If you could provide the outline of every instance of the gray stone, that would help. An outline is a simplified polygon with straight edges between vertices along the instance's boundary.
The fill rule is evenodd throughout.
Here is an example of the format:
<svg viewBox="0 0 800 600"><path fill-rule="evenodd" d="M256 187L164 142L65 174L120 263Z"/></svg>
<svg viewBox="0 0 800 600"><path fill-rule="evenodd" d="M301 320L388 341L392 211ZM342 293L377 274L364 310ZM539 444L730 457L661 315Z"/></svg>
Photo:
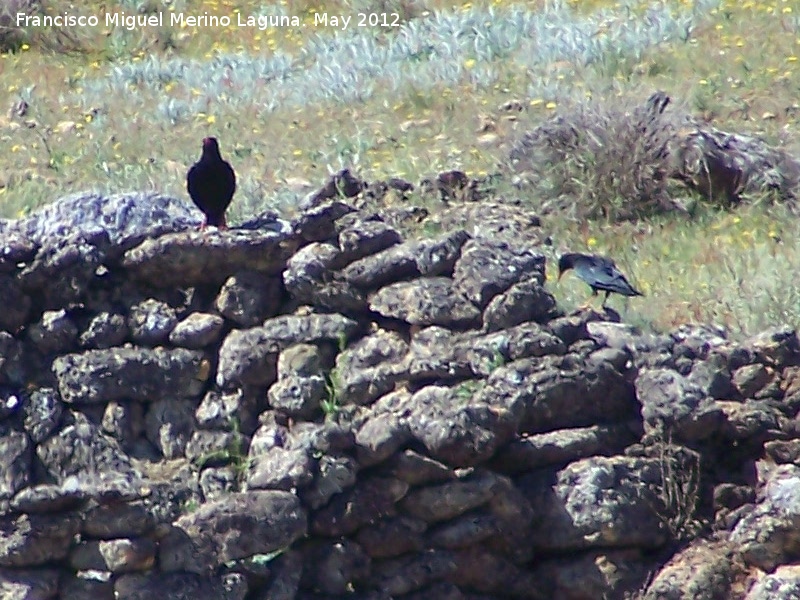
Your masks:
<svg viewBox="0 0 800 600"><path fill-rule="evenodd" d="M8 500L20 490L30 484L31 480L32 454L32 445L25 433L16 431L8 431L0 436L0 500Z"/></svg>
<svg viewBox="0 0 800 600"><path fill-rule="evenodd" d="M66 558L74 535L78 532L80 525L80 517L73 515L17 515L0 517L0 567L27 567L45 565Z"/></svg>
<svg viewBox="0 0 800 600"><path fill-rule="evenodd" d="M53 388L39 388L31 393L23 408L25 430L34 442L38 444L46 440L61 422L61 417L64 411L64 406Z"/></svg>
<svg viewBox="0 0 800 600"><path fill-rule="evenodd" d="M525 278L532 277L542 284L544 279L545 256L531 249L529 244L502 239L491 241L484 239L472 239L465 243L454 269L453 278L455 288L475 305L483 310L495 296L506 291L509 287Z"/></svg>
<svg viewBox="0 0 800 600"><path fill-rule="evenodd" d="M84 504L87 497L86 493L79 489L74 489L67 480L66 485L40 484L25 488L15 495L10 504L11 508L17 511L27 513L53 513L68 512Z"/></svg>
<svg viewBox="0 0 800 600"><path fill-rule="evenodd" d="M130 448L143 432L144 428L144 411L140 402L111 402L106 406L101 423L103 430L118 441L124 449Z"/></svg>
<svg viewBox="0 0 800 600"><path fill-rule="evenodd" d="M290 545L306 533L306 515L297 497L291 493L279 491L253 491L231 495L202 505L193 513L180 517L174 524L174 529L162 543L160 550L160 565L163 571L187 571L200 574L232 560L243 558L256 554L267 554Z"/></svg>
<svg viewBox="0 0 800 600"><path fill-rule="evenodd" d="M169 341L172 345L192 349L200 349L220 341L224 324L224 320L221 316L209 313L193 312L178 322L169 335Z"/></svg>
<svg viewBox="0 0 800 600"><path fill-rule="evenodd" d="M270 276L279 274L298 242L292 234L264 231L228 230L216 231L190 231L166 234L156 238L148 239L125 253L122 263L132 277L155 287L188 287L221 283L233 274L246 270L255 271Z"/></svg>
<svg viewBox="0 0 800 600"><path fill-rule="evenodd" d="M129 334L127 322L124 316L120 314L101 311L94 316L89 323L85 331L81 333L79 340L82 347L90 349L106 349L121 345L125 341Z"/></svg>
<svg viewBox="0 0 800 600"><path fill-rule="evenodd" d="M665 510L651 488L663 486L663 468L658 460L617 457L594 457L575 461L559 472L554 486L544 486L533 476L522 483L522 493L527 493L539 523L534 529L530 541L534 549L545 551L572 552L589 548L658 548L668 540L669 534L661 515Z"/></svg>
<svg viewBox="0 0 800 600"><path fill-rule="evenodd" d="M248 590L246 583L238 574L231 574L219 577L203 577L199 575L190 573L164 573L152 572L147 574L127 574L120 577L114 582L114 597L118 600L149 600L153 598L161 598L173 600L244 600Z"/></svg>
<svg viewBox="0 0 800 600"><path fill-rule="evenodd" d="M408 484L397 479L373 477L359 483L353 488L335 496L328 505L318 511L311 519L310 530L313 534L334 537L351 534L363 525L374 521L382 517L395 515L395 503L408 492Z"/></svg>
<svg viewBox="0 0 800 600"><path fill-rule="evenodd" d="M274 277L266 277L261 273L250 271L241 271L229 277L223 285L215 301L215 308L226 318L243 327L252 327L275 315L280 304L283 290L280 280Z"/></svg>
<svg viewBox="0 0 800 600"><path fill-rule="evenodd" d="M189 398L198 396L204 387L208 374L208 366L200 352L183 349L113 348L105 350L89 350L79 354L69 354L56 358L53 363L53 372L58 380L58 386L62 399L69 403L104 403L116 400L135 400L147 402L167 397Z"/></svg>
<svg viewBox="0 0 800 600"><path fill-rule="evenodd" d="M302 420L308 420L312 419L321 412L321 403L329 394L327 380L318 374L313 376L301 377L289 376L274 383L268 390L268 398L271 407L282 412L291 417Z"/></svg>
<svg viewBox="0 0 800 600"><path fill-rule="evenodd" d="M319 542L306 549L304 558L307 564L313 565L313 568L304 570L301 585L328 594L341 596L345 595L366 579L370 571L370 558L356 542L345 539L340 541Z"/></svg>
<svg viewBox="0 0 800 600"><path fill-rule="evenodd" d="M470 238L465 231L456 231L441 236L433 240L412 241L397 245L352 263L342 271L343 278L350 284L363 289L375 289L392 282L412 277L427 276L450 275L464 243Z"/></svg>
<svg viewBox="0 0 800 600"><path fill-rule="evenodd" d="M220 499L231 493L237 491L238 483L238 477L234 467L208 468L201 471L199 483L206 501L210 501Z"/></svg>
<svg viewBox="0 0 800 600"><path fill-rule="evenodd" d="M156 547L154 541L144 538L137 539L121 539L94 541L83 541L72 549L69 559L70 565L77 570L89 570L108 571L116 574L150 570L155 564Z"/></svg>
<svg viewBox="0 0 800 600"><path fill-rule="evenodd" d="M129 458L120 448L116 440L102 433L99 428L91 423L81 413L72 413L73 422L36 447L36 453L44 466L57 483L63 483L70 475L99 477L105 474L109 476L109 487L114 488L113 479L120 478L124 481L132 482L138 479ZM98 480L97 485L101 488L107 487Z"/></svg>
<svg viewBox="0 0 800 600"><path fill-rule="evenodd" d="M71 350L78 336L78 328L63 308L55 311L45 311L40 321L31 326L28 331L28 336L31 342L42 354L60 353Z"/></svg>
<svg viewBox="0 0 800 600"><path fill-rule="evenodd" d="M424 534L428 524L421 520L405 516L382 519L359 530L356 535L356 540L371 558L385 558L403 555L409 553L422 551L425 546Z"/></svg>
<svg viewBox="0 0 800 600"><path fill-rule="evenodd" d="M329 370L332 363L332 358L318 346L314 344L296 344L283 349L280 353L278 360L278 378L283 379L291 377L307 377L321 374Z"/></svg>
<svg viewBox="0 0 800 600"><path fill-rule="evenodd" d="M155 346L165 343L178 321L175 309L165 302L151 298L131 306L127 321L132 340L136 343L148 346Z"/></svg>
<svg viewBox="0 0 800 600"><path fill-rule="evenodd" d="M60 570L51 568L31 569L12 569L0 568L0 596L5 600L43 600L59 598L59 579L61 575Z"/></svg>
<svg viewBox="0 0 800 600"><path fill-rule="evenodd" d="M557 304L553 295L545 289L536 276L526 278L513 284L506 290L496 295L490 300L483 313L483 324L486 331L491 332L506 329L530 321L545 323L558 314Z"/></svg>
<svg viewBox="0 0 800 600"><path fill-rule="evenodd" d="M522 436L510 442L496 455L492 462L492 467L506 473L521 473L551 465L561 467L577 459L592 456L610 456L620 453L637 439L633 425L624 424L620 425L600 425L583 428L565 429L545 433Z"/></svg>
<svg viewBox="0 0 800 600"><path fill-rule="evenodd" d="M172 459L182 456L196 426L195 416L196 402L192 400L159 400L150 404L144 419L144 429L146 437L160 452L165 459Z"/></svg>
<svg viewBox="0 0 800 600"><path fill-rule="evenodd" d="M405 513L429 523L444 521L454 518L470 510L486 504L494 495L494 487L497 481L496 476L490 473L477 474L448 482L418 488L411 491L401 502L401 508Z"/></svg>
<svg viewBox="0 0 800 600"><path fill-rule="evenodd" d="M385 317L400 319L414 325L440 325L444 327L463 327L474 326L479 322L480 312L474 305L455 288L451 279L443 277L426 277L411 281L394 283L386 286L370 296L370 309Z"/></svg>
<svg viewBox="0 0 800 600"><path fill-rule="evenodd" d="M314 476L314 464L306 450L302 449L289 450L274 446L265 453L250 456L247 483L248 489L269 489L290 490L298 488L311 482Z"/></svg>

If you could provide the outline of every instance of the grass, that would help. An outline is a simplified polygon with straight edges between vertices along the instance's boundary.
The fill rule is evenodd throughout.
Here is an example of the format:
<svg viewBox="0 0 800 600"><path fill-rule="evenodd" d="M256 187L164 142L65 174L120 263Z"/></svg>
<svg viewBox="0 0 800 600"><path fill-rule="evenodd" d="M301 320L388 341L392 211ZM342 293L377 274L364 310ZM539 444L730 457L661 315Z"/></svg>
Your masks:
<svg viewBox="0 0 800 600"><path fill-rule="evenodd" d="M446 0L330 0L318 5L307 0L285 0L268 8L254 0L174 0L171 10L196 14L297 16L299 27L245 28L153 27L129 31L121 27L28 29L8 39L0 60L0 137L6 148L0 173L0 216L17 217L68 193L89 189L112 192L136 189L157 190L185 198L185 168L199 156L201 138L209 134L219 136L223 154L237 169L239 188L230 221L242 220L269 206L290 213L304 190L319 186L331 171L347 166L368 180L398 176L415 182L444 170L461 169L476 177L495 172L517 139L548 118L588 100L618 105L640 101L662 88L691 113L729 131L758 135L797 154L800 81L800 7L790 1L674 0L655 2L481 0L463 5ZM688 321L716 321L741 336L780 322L797 323L800 304L789 277L800 260L794 241L800 234L797 218L780 206L756 202L726 212L700 204L691 216L638 216L635 222L579 221L550 214L543 220L558 249L609 253L648 298L610 301L629 321L660 330ZM342 33L313 26L316 13L354 15L360 11L397 12L402 27L384 30L352 27ZM580 176L570 190L592 191L596 205L622 206L625 198L614 189L614 180ZM126 0L106 3L108 11L170 15L161 0ZM95 14L95 4L85 1L42 0L49 14ZM567 278L554 291L566 309L583 301L587 287ZM593 155L575 155L572 163L590 174ZM502 189L535 206L536 194ZM512 100L522 105L522 113L501 108Z"/></svg>

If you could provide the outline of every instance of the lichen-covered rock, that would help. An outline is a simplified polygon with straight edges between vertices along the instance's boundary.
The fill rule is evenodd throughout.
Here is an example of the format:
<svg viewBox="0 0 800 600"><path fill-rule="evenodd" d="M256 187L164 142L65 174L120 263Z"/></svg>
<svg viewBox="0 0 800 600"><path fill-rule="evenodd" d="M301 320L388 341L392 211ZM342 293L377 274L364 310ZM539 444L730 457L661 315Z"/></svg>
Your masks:
<svg viewBox="0 0 800 600"><path fill-rule="evenodd" d="M21 490L15 495L10 504L11 508L17 511L27 513L50 513L67 512L82 505L87 498L87 494L73 485L69 478L62 485L46 484L34 485Z"/></svg>
<svg viewBox="0 0 800 600"><path fill-rule="evenodd" d="M341 402L361 405L370 403L393 388L395 384L407 375L408 367L405 360L409 347L399 334L381 329L360 339L338 355L336 359L336 381L338 396Z"/></svg>
<svg viewBox="0 0 800 600"><path fill-rule="evenodd" d="M358 220L343 228L339 233L338 239L339 247L348 264L363 257L377 253L402 242L402 237L396 229L382 221L376 220Z"/></svg>
<svg viewBox="0 0 800 600"><path fill-rule="evenodd" d="M156 547L153 541L145 538L131 539L123 538L111 540L89 540L81 542L71 551L69 559L70 565L78 571L85 570L108 571L114 573L126 573L149 570L155 565Z"/></svg>
<svg viewBox="0 0 800 600"><path fill-rule="evenodd" d="M122 263L133 278L158 288L175 287L208 286L221 283L233 274L245 270L258 272L268 276L278 275L283 269L288 258L299 242L293 235L268 231L225 230L208 231L193 231L166 234L156 238L148 239L125 253Z"/></svg>
<svg viewBox="0 0 800 600"><path fill-rule="evenodd" d="M484 309L495 296L505 291L512 285L528 278L532 278L542 284L544 280L545 257L526 244L502 239L493 241L482 239L475 239L465 242L453 273L453 279L456 289L478 307Z"/></svg>
<svg viewBox="0 0 800 600"><path fill-rule="evenodd" d="M169 341L172 345L192 349L201 349L219 341L224 325L224 320L221 316L209 313L193 312L177 323L169 335Z"/></svg>
<svg viewBox="0 0 800 600"><path fill-rule="evenodd" d="M56 310L80 301L84 296L91 282L97 277L96 272L102 261L102 255L97 246L84 239L77 239L68 243L42 247L32 262L27 265L17 276L22 289L30 294L35 293L38 306L44 309L52 309Z"/></svg>
<svg viewBox="0 0 800 600"><path fill-rule="evenodd" d="M305 449L286 449L279 447L274 447L263 453L251 454L248 463L247 485L248 489L264 489L289 490L299 488L311 482L314 476L314 462Z"/></svg>
<svg viewBox="0 0 800 600"><path fill-rule="evenodd" d="M292 230L303 239L310 242L317 242L329 240L336 235L336 221L346 215L356 210L347 203L337 200L333 200L303 211L297 218L292 221Z"/></svg>
<svg viewBox="0 0 800 600"><path fill-rule="evenodd" d="M26 433L12 430L0 434L0 500L8 500L21 489L29 484L31 480L32 454L32 447Z"/></svg>
<svg viewBox="0 0 800 600"><path fill-rule="evenodd" d="M73 540L73 536L79 532L80 518L75 515L26 515L22 514L0 517L0 567L28 567L44 565L66 558Z"/></svg>
<svg viewBox="0 0 800 600"><path fill-rule="evenodd" d="M103 430L118 441L123 448L127 449L132 448L144 429L144 412L142 404L137 402L124 401L122 402L112 402L106 405L101 424Z"/></svg>
<svg viewBox="0 0 800 600"><path fill-rule="evenodd" d="M39 208L24 219L13 222L10 232L18 232L39 245L53 240L73 238L77 233L87 238L99 234L107 235L113 247L126 248L147 237L156 237L164 233L183 229L200 224L202 215L192 207L191 203L172 197L156 193L134 192L109 196L93 193L79 193L61 198L52 203Z"/></svg>
<svg viewBox="0 0 800 600"><path fill-rule="evenodd" d="M342 275L348 283L362 289L375 289L390 283L413 277L432 277L442 275L450 275L464 243L470 238L466 231L456 231L432 240L411 241L399 244L350 264L342 271Z"/></svg>
<svg viewBox="0 0 800 600"><path fill-rule="evenodd" d="M539 271L534 271L533 276L529 275L509 287L504 291L494 296L489 302L484 310L482 319L485 331L491 332L509 328L528 321L544 323L558 315L557 305L554 296L544 288L538 276Z"/></svg>
<svg viewBox="0 0 800 600"><path fill-rule="evenodd" d="M366 480L349 490L334 497L330 503L311 517L310 531L316 535L336 537L353 533L366 523L372 522L380 518L396 514L395 504L408 492L408 484L397 479L373 477Z"/></svg>
<svg viewBox="0 0 800 600"><path fill-rule="evenodd" d="M470 466L486 461L505 443L513 437L521 416L521 406L508 397L498 397L473 395L469 386L455 389L441 386L427 386L411 396L399 400L391 411L406 423L413 438L425 447L431 456L453 466Z"/></svg>
<svg viewBox="0 0 800 600"><path fill-rule="evenodd" d="M642 417L644 421L645 431L658 431L667 430L678 439L685 440L703 439L717 431L722 423L722 413L718 405L703 393L699 386L671 369L643 369L636 380L636 395L642 406Z"/></svg>
<svg viewBox="0 0 800 600"><path fill-rule="evenodd" d="M181 517L174 523L174 528L166 539L162 541L159 555L161 568L165 571L185 571L200 574L210 571L229 561L257 554L267 554L290 545L306 533L306 514L297 497L289 492L277 491L250 491L235 494L201 505L195 512Z"/></svg>
<svg viewBox="0 0 800 600"><path fill-rule="evenodd" d="M45 311L40 321L31 326L28 332L29 339L42 354L59 353L71 350L78 335L77 327L64 309L54 311Z"/></svg>
<svg viewBox="0 0 800 600"><path fill-rule="evenodd" d="M150 404L144 419L144 431L147 438L159 451L165 459L173 459L184 455L188 443L196 426L195 414L196 402L191 400L159 400Z"/></svg>
<svg viewBox="0 0 800 600"><path fill-rule="evenodd" d="M241 575L237 574L204 577L191 573L166 573L162 574L155 571L147 574L127 574L120 577L114 582L114 597L118 600L148 600L155 597L166 598L173 600L198 600L199 598L219 600L244 600L248 591L247 583Z"/></svg>
<svg viewBox="0 0 800 600"><path fill-rule="evenodd" d="M102 432L80 413L71 413L71 423L62 428L59 432L37 446L36 452L42 464L57 483L64 483L69 476L86 477L90 479L81 482L88 490L93 488L97 491L123 489L135 483L139 477L129 458L121 449L116 441Z"/></svg>
<svg viewBox="0 0 800 600"><path fill-rule="evenodd" d="M777 567L773 573L763 574L760 578L748 591L744 600L791 600L800 596L800 566L796 565L787 565Z"/></svg>
<svg viewBox="0 0 800 600"><path fill-rule="evenodd" d="M757 567L765 571L773 571L777 565L788 563L800 550L800 540L796 534L800 517L800 467L793 465L782 465L775 468L766 481L763 491L763 500L737 523L730 536L730 541L735 544L746 564Z"/></svg>
<svg viewBox="0 0 800 600"><path fill-rule="evenodd" d="M623 598L641 589L655 565L644 557L642 552L637 549L599 552L591 552L586 554L542 561L532 572L532 576L538 583L538 588L544 598ZM664 595L664 600L673 597Z"/></svg>
<svg viewBox="0 0 800 600"><path fill-rule="evenodd" d="M405 513L422 520L429 524L452 519L470 510L486 504L495 494L496 475L486 472L448 482L418 488L410 492L401 502L401 508Z"/></svg>
<svg viewBox="0 0 800 600"><path fill-rule="evenodd" d="M624 448L637 440L632 422L618 425L599 425L581 428L563 429L545 433L526 435L513 440L496 455L492 462L492 467L506 473L520 473L551 465L561 467L579 458L594 456L610 456L622 452Z"/></svg>
<svg viewBox="0 0 800 600"><path fill-rule="evenodd" d="M39 388L31 393L23 407L24 418L23 423L25 430L35 444L42 443L60 424L64 408L55 389L49 388Z"/></svg>
<svg viewBox="0 0 800 600"><path fill-rule="evenodd" d="M128 336L129 332L126 319L123 315L116 313L112 313L105 311L100 311L92 318L87 327L80 335L80 343L82 347L92 349L105 349L121 345Z"/></svg>
<svg viewBox="0 0 800 600"><path fill-rule="evenodd" d="M268 277L261 273L250 271L243 271L234 274L225 281L215 301L215 308L226 318L243 327L252 327L275 315L282 298L283 290L281 280L275 277Z"/></svg>
<svg viewBox="0 0 800 600"><path fill-rule="evenodd" d="M521 411L519 430L525 432L542 432L565 428L589 426L601 423L610 423L629 420L637 414L633 388L624 376L612 364L594 361L572 353L562 356L547 356L540 358L524 358L496 368L486 381L486 385L476 393L476 401L510 407L515 407L515 411Z"/></svg>
<svg viewBox="0 0 800 600"><path fill-rule="evenodd" d="M666 599L687 600L698 598L731 598L734 584L746 576L742 564L736 558L736 547L729 542L717 540L699 540L672 557L668 563L661 569L647 588L643 596L644 600L661 600Z"/></svg>
<svg viewBox="0 0 800 600"><path fill-rule="evenodd" d="M175 309L165 302L151 298L131 306L128 316L128 327L132 338L135 343L150 346L154 346L165 343L178 321Z"/></svg>
<svg viewBox="0 0 800 600"><path fill-rule="evenodd" d="M325 454L318 459L314 481L299 493L304 503L312 509L318 509L327 504L330 499L355 485L357 476L358 468L356 461L348 456Z"/></svg>
<svg viewBox="0 0 800 600"><path fill-rule="evenodd" d="M42 599L57 598L59 590L59 580L61 576L60 570L51 568L31 569L12 569L0 568L0 597L10 600Z"/></svg>
<svg viewBox="0 0 800 600"><path fill-rule="evenodd" d="M148 402L166 397L189 398L198 396L202 390L209 373L202 353L185 349L112 348L103 350L89 350L79 354L69 354L56 358L53 363L53 372L58 380L59 391L63 400L69 403L98 403L124 399Z"/></svg>
<svg viewBox="0 0 800 600"><path fill-rule="evenodd" d="M534 474L522 484L523 492L527 491L538 522L530 540L534 548L549 551L571 552L589 548L658 548L667 542L669 535L659 509L660 504L653 487L664 485L662 468L657 460L616 457L593 457L574 462L559 472L553 487L543 485Z"/></svg>
<svg viewBox="0 0 800 600"><path fill-rule="evenodd" d="M480 312L454 285L451 279L444 277L425 277L406 282L391 283L369 297L370 309L385 317L399 319L414 325L438 325L456 328L474 326L479 322Z"/></svg>
<svg viewBox="0 0 800 600"><path fill-rule="evenodd" d="M282 412L291 417L308 421L321 412L321 402L329 395L328 384L323 376L317 375L304 377L290 376L279 380L270 387L268 393L269 402L271 407Z"/></svg>

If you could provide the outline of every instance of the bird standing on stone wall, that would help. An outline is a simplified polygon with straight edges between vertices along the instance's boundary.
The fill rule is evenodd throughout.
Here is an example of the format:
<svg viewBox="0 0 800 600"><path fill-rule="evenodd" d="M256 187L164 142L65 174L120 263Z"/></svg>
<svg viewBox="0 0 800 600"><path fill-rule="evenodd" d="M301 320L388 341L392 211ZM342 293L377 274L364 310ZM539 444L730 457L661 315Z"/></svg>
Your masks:
<svg viewBox="0 0 800 600"><path fill-rule="evenodd" d="M616 268L614 261L608 258L595 255L589 255L577 253L568 253L561 256L558 265L559 273L558 280L568 269L574 269L579 278L588 284L592 290L592 296L596 296L599 291L606 291L602 306L604 307L609 296L612 292L627 296L644 296L641 292L637 291L626 279L624 275Z"/></svg>
<svg viewBox="0 0 800 600"><path fill-rule="evenodd" d="M206 137L203 141L201 158L189 170L187 176L187 190L191 198L205 216L201 229L211 224L221 229L227 229L225 213L230 204L236 189L236 182L234 170L229 163L222 159L217 139L213 137Z"/></svg>

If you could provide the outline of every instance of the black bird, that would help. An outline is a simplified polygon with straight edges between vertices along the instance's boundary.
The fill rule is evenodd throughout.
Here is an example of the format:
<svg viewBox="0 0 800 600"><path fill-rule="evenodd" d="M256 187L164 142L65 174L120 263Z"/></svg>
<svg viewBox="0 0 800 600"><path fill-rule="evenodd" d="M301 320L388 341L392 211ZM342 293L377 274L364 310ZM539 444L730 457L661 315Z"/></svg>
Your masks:
<svg viewBox="0 0 800 600"><path fill-rule="evenodd" d="M577 275L592 288L592 296L596 296L598 291L605 291L606 294L602 304L604 308L610 293L614 292L626 296L643 296L643 294L632 287L623 274L617 269L613 260L605 257L575 253L568 253L561 256L559 262L559 279L568 269L574 269Z"/></svg>
<svg viewBox="0 0 800 600"><path fill-rule="evenodd" d="M217 139L213 137L205 137L203 141L201 158L189 170L187 176L187 190L192 200L205 215L201 230L208 225L218 226L221 230L227 228L225 212L231 201L236 189L236 183L234 170L229 163L222 159Z"/></svg>

